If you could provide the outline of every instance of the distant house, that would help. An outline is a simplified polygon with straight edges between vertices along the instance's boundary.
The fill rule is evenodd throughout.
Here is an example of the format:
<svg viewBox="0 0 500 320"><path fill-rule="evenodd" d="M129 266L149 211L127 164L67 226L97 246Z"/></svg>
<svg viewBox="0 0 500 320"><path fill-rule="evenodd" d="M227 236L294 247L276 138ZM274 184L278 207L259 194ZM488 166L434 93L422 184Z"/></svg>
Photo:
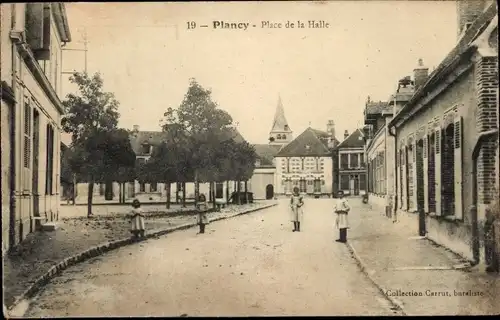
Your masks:
<svg viewBox="0 0 500 320"><path fill-rule="evenodd" d="M152 154L155 147L164 142L168 144L166 133L159 131L141 131L138 125L134 125L133 129L130 136L130 143L136 155L136 161L139 163L148 161ZM166 202L167 188L165 183L147 183L136 180L136 181L128 183L124 191L126 201L137 199L142 202ZM96 184L94 190L93 199L94 203L117 202L119 198L120 192L119 184L116 182ZM228 184L220 183L216 184L216 197L221 198L225 198L227 194L233 192L236 188L233 182ZM182 183L172 183L170 189L172 202L179 202L182 197ZM88 183L79 183L77 187L77 198L76 202L83 202L87 201L88 187ZM194 183L185 183L186 199L193 199L195 190ZM237 130L233 130L230 137L237 142L246 141ZM200 192L209 195L209 185L203 182L200 186Z"/></svg>
<svg viewBox="0 0 500 320"><path fill-rule="evenodd" d="M276 170L274 158L281 147L280 145L264 144L255 144L254 147L257 155L257 159L255 165L255 169L249 184L249 189L253 194L254 199L272 199L275 195L275 176Z"/></svg>
<svg viewBox="0 0 500 320"><path fill-rule="evenodd" d="M485 218L486 207L498 200L498 169L498 9L493 1L457 1L459 24L457 44L428 77L424 70L415 76L415 93L387 125L396 137L396 149L398 153L396 188L398 196L399 219L407 222L420 233L475 261L482 261L481 240ZM477 212L468 209L472 206L477 207ZM417 212L422 212L420 219Z"/></svg>
<svg viewBox="0 0 500 320"><path fill-rule="evenodd" d="M364 141L364 134L361 129L357 129L350 134L346 130L344 134L344 140L337 145L336 149L338 156L338 168L339 183L338 190L343 191L345 195L352 195L356 196L366 191L366 169Z"/></svg>
<svg viewBox="0 0 500 320"><path fill-rule="evenodd" d="M301 134L277 153L275 157L276 165L276 193L283 195L290 195L295 187L298 187L300 193L312 195L326 195L331 196L333 175L332 150L328 148L328 142L324 140L328 133L318 130L309 127Z"/></svg>

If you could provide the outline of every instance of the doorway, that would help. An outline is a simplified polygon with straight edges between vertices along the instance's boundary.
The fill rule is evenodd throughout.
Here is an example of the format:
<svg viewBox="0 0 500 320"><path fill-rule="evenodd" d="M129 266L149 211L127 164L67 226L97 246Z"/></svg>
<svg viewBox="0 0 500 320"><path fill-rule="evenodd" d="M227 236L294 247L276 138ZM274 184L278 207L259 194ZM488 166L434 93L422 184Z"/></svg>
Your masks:
<svg viewBox="0 0 500 320"><path fill-rule="evenodd" d="M442 185L442 215L453 215L455 212L454 207L455 199L454 190L455 186L454 167L454 124L452 123L446 127L442 136L442 150L443 148L442 157L442 179L441 177Z"/></svg>
<svg viewBox="0 0 500 320"><path fill-rule="evenodd" d="M359 195L360 191L359 184L359 176L357 175L351 175L350 178L350 194L355 196Z"/></svg>
<svg viewBox="0 0 500 320"><path fill-rule="evenodd" d="M113 200L114 195L113 190L113 182L111 181L106 181L105 184L105 192L104 190L105 196L105 200Z"/></svg>
<svg viewBox="0 0 500 320"><path fill-rule="evenodd" d="M272 184L268 184L266 187L266 199L268 200L273 198L274 196L274 188Z"/></svg>

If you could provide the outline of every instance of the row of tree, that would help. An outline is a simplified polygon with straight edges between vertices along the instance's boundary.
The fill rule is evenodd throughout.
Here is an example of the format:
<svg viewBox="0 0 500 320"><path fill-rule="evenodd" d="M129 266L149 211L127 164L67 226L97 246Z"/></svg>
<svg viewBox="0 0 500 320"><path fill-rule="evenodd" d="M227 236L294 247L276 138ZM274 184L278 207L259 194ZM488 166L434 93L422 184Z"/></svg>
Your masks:
<svg viewBox="0 0 500 320"><path fill-rule="evenodd" d="M245 141L236 141L237 134L231 116L217 105L211 98L211 91L203 88L193 78L182 102L177 108L169 108L164 114L162 129L165 133L165 140L155 146L149 161L138 161L130 143L131 132L117 127L119 117L118 108L119 104L112 93L104 92L102 79L98 73L91 77L84 73L75 73L69 80L78 86L78 94L69 94L63 103L67 111L62 121L63 130L72 135L72 143L62 154L61 179L75 187L77 182L88 182L88 216L92 215L92 196L95 183L118 182L120 186L120 202L124 202L124 194L125 184L136 180L147 183L165 183L167 187L167 209L170 204L170 183L179 183L195 182L195 203L199 194L199 183L210 183L211 194L215 190L213 183L227 181L247 181L253 173L256 156L254 148ZM182 198L185 205L185 191Z"/></svg>

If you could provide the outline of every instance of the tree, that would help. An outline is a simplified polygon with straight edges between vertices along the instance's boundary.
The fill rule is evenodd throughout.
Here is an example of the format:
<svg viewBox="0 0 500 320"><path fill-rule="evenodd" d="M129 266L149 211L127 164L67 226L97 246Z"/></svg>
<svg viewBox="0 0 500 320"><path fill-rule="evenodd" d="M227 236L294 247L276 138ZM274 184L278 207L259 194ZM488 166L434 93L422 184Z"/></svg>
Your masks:
<svg viewBox="0 0 500 320"><path fill-rule="evenodd" d="M211 100L211 91L202 87L192 78L189 87L180 106L176 109L170 108L165 112L163 130L170 133L168 134L175 139L170 142L175 145L178 151L177 158L179 162L177 168L178 179L195 182L195 205L197 201L199 193L199 181L208 182L214 177L211 171L217 158L216 153L221 147L221 142L227 139L227 133L232 127L232 118L226 111L219 109L217 104Z"/></svg>
<svg viewBox="0 0 500 320"><path fill-rule="evenodd" d="M72 135L71 149L73 153L72 170L79 175L81 180L89 183L88 192L88 216L92 216L92 198L94 183L110 181L117 176L120 167L132 167L135 163L135 154L131 148L128 131L117 128L119 116L117 109L119 104L112 93L103 92L103 81L98 72L90 78L87 73L76 73L71 76L70 81L78 86L79 94L68 94L64 103L66 114L61 121L64 131Z"/></svg>

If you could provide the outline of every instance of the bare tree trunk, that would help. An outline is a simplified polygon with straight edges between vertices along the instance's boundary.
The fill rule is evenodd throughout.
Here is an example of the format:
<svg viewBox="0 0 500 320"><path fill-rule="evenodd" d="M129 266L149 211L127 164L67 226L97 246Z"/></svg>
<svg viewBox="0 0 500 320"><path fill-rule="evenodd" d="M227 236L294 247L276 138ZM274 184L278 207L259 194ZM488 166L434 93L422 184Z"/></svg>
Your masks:
<svg viewBox="0 0 500 320"><path fill-rule="evenodd" d="M240 205L241 205L241 198L240 194L241 190L241 185L239 179L237 182L237 204Z"/></svg>
<svg viewBox="0 0 500 320"><path fill-rule="evenodd" d="M123 194L122 191L122 182L119 182L119 203L122 203Z"/></svg>
<svg viewBox="0 0 500 320"><path fill-rule="evenodd" d="M185 208L186 206L186 183L184 182L182 182L182 207Z"/></svg>
<svg viewBox="0 0 500 320"><path fill-rule="evenodd" d="M179 204L179 189L180 183L178 182L176 182L176 188L175 203L178 204Z"/></svg>
<svg viewBox="0 0 500 320"><path fill-rule="evenodd" d="M212 200L213 208L216 209L216 182L211 182L211 185L213 185L212 190Z"/></svg>
<svg viewBox="0 0 500 320"><path fill-rule="evenodd" d="M194 173L194 179L195 189L194 198L195 196L194 202L195 208L197 207L199 195L199 188L198 173L196 169ZM184 189L185 191L185 188Z"/></svg>
<svg viewBox="0 0 500 320"><path fill-rule="evenodd" d="M169 182L167 183L166 184L166 209L170 209L171 193L171 183Z"/></svg>
<svg viewBox="0 0 500 320"><path fill-rule="evenodd" d="M77 186L76 179L76 174L73 174L73 182L72 199L73 205L77 204L76 203L76 193L77 189L76 191Z"/></svg>
<svg viewBox="0 0 500 320"><path fill-rule="evenodd" d="M230 198L229 191L229 181L226 181L226 201L228 205L229 203L229 196Z"/></svg>
<svg viewBox="0 0 500 320"><path fill-rule="evenodd" d="M87 211L87 215L88 217L92 216L92 204L93 196L94 182L92 178L91 177L88 187L88 196Z"/></svg>
<svg viewBox="0 0 500 320"><path fill-rule="evenodd" d="M246 180L244 184L245 196L245 203L248 203L248 192L247 194L248 190L247 186L247 182Z"/></svg>

